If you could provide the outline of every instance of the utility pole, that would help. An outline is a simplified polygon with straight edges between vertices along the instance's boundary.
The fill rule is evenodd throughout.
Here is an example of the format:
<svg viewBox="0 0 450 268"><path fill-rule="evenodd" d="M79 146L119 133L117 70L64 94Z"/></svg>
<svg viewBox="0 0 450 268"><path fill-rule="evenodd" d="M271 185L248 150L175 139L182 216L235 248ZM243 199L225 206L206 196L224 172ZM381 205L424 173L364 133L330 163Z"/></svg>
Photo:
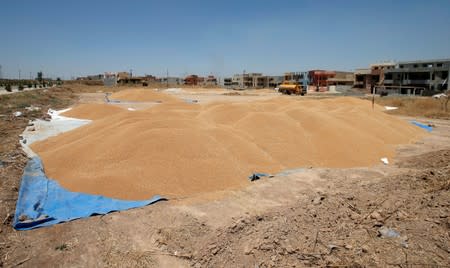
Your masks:
<svg viewBox="0 0 450 268"><path fill-rule="evenodd" d="M18 77L20 81L21 78L21 70L19 68L18 73Z"/></svg>
<svg viewBox="0 0 450 268"><path fill-rule="evenodd" d="M168 89L169 87L169 79L168 81L169 77L169 72L167 68L166 73L166 85Z"/></svg>
<svg viewBox="0 0 450 268"><path fill-rule="evenodd" d="M0 79L4 78L3 77L2 70L2 65L0 65Z"/></svg>

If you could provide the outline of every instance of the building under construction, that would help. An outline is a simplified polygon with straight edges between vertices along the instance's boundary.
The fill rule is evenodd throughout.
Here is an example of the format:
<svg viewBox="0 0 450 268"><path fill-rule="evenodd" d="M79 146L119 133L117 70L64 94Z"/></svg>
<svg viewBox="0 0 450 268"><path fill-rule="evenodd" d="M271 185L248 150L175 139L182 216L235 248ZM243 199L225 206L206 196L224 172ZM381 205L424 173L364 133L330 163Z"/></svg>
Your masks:
<svg viewBox="0 0 450 268"><path fill-rule="evenodd" d="M440 60L418 61L408 61L398 62L395 67L385 71L383 83L381 83L387 90L396 91L401 94L417 94L428 95L445 90L449 89L448 80L450 69L450 59L444 59Z"/></svg>
<svg viewBox="0 0 450 268"><path fill-rule="evenodd" d="M440 59L436 60L427 60L392 62L386 62L371 65L369 69L359 69L355 70L354 81L354 87L359 88L363 88L370 92L373 90L377 93L386 92L392 94L429 95L449 89L448 80L450 69L450 59Z"/></svg>

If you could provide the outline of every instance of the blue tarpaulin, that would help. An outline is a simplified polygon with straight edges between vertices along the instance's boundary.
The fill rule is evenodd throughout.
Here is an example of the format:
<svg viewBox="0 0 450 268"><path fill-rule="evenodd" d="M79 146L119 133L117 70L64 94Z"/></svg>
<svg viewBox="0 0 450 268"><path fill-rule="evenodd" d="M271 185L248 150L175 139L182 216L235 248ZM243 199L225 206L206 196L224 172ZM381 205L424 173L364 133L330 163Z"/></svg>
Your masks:
<svg viewBox="0 0 450 268"><path fill-rule="evenodd" d="M14 228L18 230L27 230L47 226L80 218L88 217L94 215L106 214L110 212L130 209L145 206L166 199L157 195L148 200L134 201L120 200L97 195L71 192L61 187L57 181L47 178L44 172L40 158L36 156L29 160L24 172L17 202L15 216L13 222Z"/></svg>
<svg viewBox="0 0 450 268"><path fill-rule="evenodd" d="M420 123L416 121L411 121L411 123L428 131L429 132L431 132L433 128L430 126L423 124Z"/></svg>

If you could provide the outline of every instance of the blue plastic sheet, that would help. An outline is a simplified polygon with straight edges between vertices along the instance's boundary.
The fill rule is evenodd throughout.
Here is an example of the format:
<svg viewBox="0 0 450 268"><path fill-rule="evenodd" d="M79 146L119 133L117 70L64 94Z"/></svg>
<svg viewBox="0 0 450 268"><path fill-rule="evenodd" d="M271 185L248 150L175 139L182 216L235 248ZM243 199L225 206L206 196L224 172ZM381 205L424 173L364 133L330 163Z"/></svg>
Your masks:
<svg viewBox="0 0 450 268"><path fill-rule="evenodd" d="M44 172L40 158L36 156L29 160L24 172L17 202L15 216L13 222L13 227L18 230L27 230L56 224L94 215L106 214L110 212L130 209L145 206L166 199L157 195L148 200L134 201L121 200L95 195L81 193L71 192L61 187L57 181L47 178Z"/></svg>
<svg viewBox="0 0 450 268"><path fill-rule="evenodd" d="M428 131L429 132L431 132L433 128L430 126L423 124L420 123L416 121L411 121L411 123Z"/></svg>

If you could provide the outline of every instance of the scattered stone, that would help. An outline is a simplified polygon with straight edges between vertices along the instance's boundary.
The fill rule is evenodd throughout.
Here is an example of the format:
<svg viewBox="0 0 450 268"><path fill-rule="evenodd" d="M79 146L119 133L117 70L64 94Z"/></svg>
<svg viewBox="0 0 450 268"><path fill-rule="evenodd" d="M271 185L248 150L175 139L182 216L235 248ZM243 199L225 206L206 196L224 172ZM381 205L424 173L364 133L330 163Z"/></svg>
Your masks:
<svg viewBox="0 0 450 268"><path fill-rule="evenodd" d="M253 251L253 247L249 245L248 245L244 247L244 254L247 255L251 254Z"/></svg>
<svg viewBox="0 0 450 268"><path fill-rule="evenodd" d="M317 197L312 200L312 204L316 205L320 205L325 198L324 196L319 196Z"/></svg>
<svg viewBox="0 0 450 268"><path fill-rule="evenodd" d="M216 247L217 248L215 248L210 252L214 255L216 255L219 251L220 249Z"/></svg>
<svg viewBox="0 0 450 268"><path fill-rule="evenodd" d="M381 222L375 222L373 226L374 227L382 227L384 224Z"/></svg>
<svg viewBox="0 0 450 268"><path fill-rule="evenodd" d="M334 249L335 250L339 248L339 246L333 244L329 244L328 247L330 255Z"/></svg>
<svg viewBox="0 0 450 268"><path fill-rule="evenodd" d="M21 214L18 219L20 222L23 222L28 220L29 219L27 215Z"/></svg>
<svg viewBox="0 0 450 268"><path fill-rule="evenodd" d="M259 248L262 250L267 250L265 251L269 250L273 250L274 249L274 245L271 243L266 243L262 244Z"/></svg>
<svg viewBox="0 0 450 268"><path fill-rule="evenodd" d="M379 212L375 211L370 215L370 218L377 220L378 222L382 222L383 220L383 218Z"/></svg>
<svg viewBox="0 0 450 268"><path fill-rule="evenodd" d="M296 252L296 249L290 245L286 245L285 248L285 249L288 254L292 254Z"/></svg>
<svg viewBox="0 0 450 268"><path fill-rule="evenodd" d="M368 253L369 249L366 245L365 245L361 247L362 252L364 253Z"/></svg>

